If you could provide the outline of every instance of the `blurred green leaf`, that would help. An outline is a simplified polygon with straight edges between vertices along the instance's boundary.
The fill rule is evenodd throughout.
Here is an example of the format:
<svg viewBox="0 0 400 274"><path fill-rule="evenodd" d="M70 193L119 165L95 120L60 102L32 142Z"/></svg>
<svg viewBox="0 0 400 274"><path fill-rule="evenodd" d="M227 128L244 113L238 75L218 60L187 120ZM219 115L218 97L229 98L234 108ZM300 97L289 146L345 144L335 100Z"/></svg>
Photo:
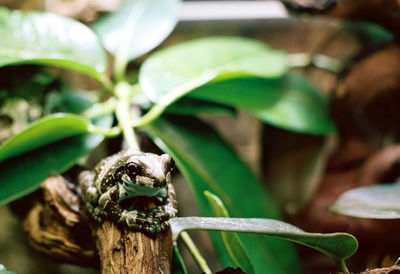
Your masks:
<svg viewBox="0 0 400 274"><path fill-rule="evenodd" d="M171 270L173 274L187 274L187 271L183 260L176 244L176 241L173 245L173 252L171 266L172 269Z"/></svg>
<svg viewBox="0 0 400 274"><path fill-rule="evenodd" d="M189 98L182 98L168 107L166 110L166 113L171 114L188 115L211 114L215 114L233 116L236 114L236 110L231 107L224 105L197 99Z"/></svg>
<svg viewBox="0 0 400 274"><path fill-rule="evenodd" d="M242 232L246 232L262 234L287 240L307 246L319 251L339 261L343 260L353 255L358 248L358 242L352 235L345 233L332 233L328 234L316 233L308 233L290 224L280 221L270 219L252 218L227 218L193 217L181 217L179 218L174 218L170 220L173 237L176 240L180 232L187 230L216 230ZM286 256L286 254L279 254L282 256Z"/></svg>
<svg viewBox="0 0 400 274"><path fill-rule="evenodd" d="M16 273L7 270L4 265L0 264L0 274L14 274Z"/></svg>
<svg viewBox="0 0 400 274"><path fill-rule="evenodd" d="M236 233L221 232L221 236L228 253L234 262L235 262L236 266L241 268L246 274L254 273L254 270L251 261L248 256L240 239ZM204 194L210 203L215 217L230 217L227 210L220 199L215 195L205 190Z"/></svg>
<svg viewBox="0 0 400 274"><path fill-rule="evenodd" d="M394 34L389 31L381 26L370 22L364 21L343 21L343 28L360 39L364 46L376 46L380 44L388 43L394 40Z"/></svg>
<svg viewBox="0 0 400 274"><path fill-rule="evenodd" d="M79 22L67 17L63 17L48 13L38 12L16 11L12 11L0 6L0 37L2 38L0 46L0 66L23 64L37 64L53 66L75 70L86 74L98 79L103 79L107 64L106 54L97 36L87 27Z"/></svg>
<svg viewBox="0 0 400 274"><path fill-rule="evenodd" d="M191 92L189 96L198 99L206 100L227 105L238 108L241 108L265 122L284 129L303 133L314 134L330 134L335 132L335 127L329 116L329 110L327 102L322 97L308 82L307 80L299 75L290 74L285 77L275 79L257 78L247 78L231 79L205 85L198 88Z"/></svg>
<svg viewBox="0 0 400 274"><path fill-rule="evenodd" d="M89 120L81 116L73 114L54 114L38 120L20 132L5 141L0 147L0 162L10 158L61 139L90 132L91 124Z"/></svg>
<svg viewBox="0 0 400 274"><path fill-rule="evenodd" d="M83 91L75 91L65 88L61 91L53 91L46 95L45 100L45 105L44 114L47 115L60 112L65 113L69 113L80 114L87 110L99 101L97 96L93 92Z"/></svg>
<svg viewBox="0 0 400 274"><path fill-rule="evenodd" d="M153 101L163 105L168 105L192 90L211 81L216 81L243 76L276 77L282 76L287 70L287 58L285 53L281 51L271 49L264 43L252 39L237 37L207 37L183 43L161 50L154 54L145 61L140 69L139 80L144 93Z"/></svg>
<svg viewBox="0 0 400 274"><path fill-rule="evenodd" d="M39 186L47 177L61 173L73 166L79 158L83 156L99 145L104 138L102 135L88 134L82 134L77 136L66 138L39 148L5 161L0 164L0 176L2 179L0 183L0 206L4 205L36 190ZM97 118L94 122L97 126L107 128L111 127L112 121L112 115Z"/></svg>
<svg viewBox="0 0 400 274"><path fill-rule="evenodd" d="M99 36L107 50L115 55L123 43L128 43L129 53L128 55L130 60L140 56L151 50L161 43L171 32L175 26L178 20L178 16L179 0L137 0L133 1L123 1L119 10L104 16L95 22L92 27Z"/></svg>
<svg viewBox="0 0 400 274"><path fill-rule="evenodd" d="M333 212L350 216L363 218L384 219L400 219L400 184L394 183L396 184L384 184L362 187L351 190L346 192L339 197L331 208Z"/></svg>
<svg viewBox="0 0 400 274"><path fill-rule="evenodd" d="M214 215L207 200L202 193L207 190L212 192L219 196L233 217L254 217L279 218L280 215L276 205L263 188L260 182L222 139L208 126L196 119L180 117L178 119L170 118L166 119L161 118L143 129L149 134L160 148L170 154L175 160L180 171L190 183L195 195L197 203L203 215L208 216ZM294 273L300 270L299 262L293 247L282 241L267 238L257 239L249 235L243 235L242 241L253 263L256 272L262 273L266 269L270 269L271 273ZM224 246L218 234L212 235L218 253L224 265L234 265L226 252Z"/></svg>

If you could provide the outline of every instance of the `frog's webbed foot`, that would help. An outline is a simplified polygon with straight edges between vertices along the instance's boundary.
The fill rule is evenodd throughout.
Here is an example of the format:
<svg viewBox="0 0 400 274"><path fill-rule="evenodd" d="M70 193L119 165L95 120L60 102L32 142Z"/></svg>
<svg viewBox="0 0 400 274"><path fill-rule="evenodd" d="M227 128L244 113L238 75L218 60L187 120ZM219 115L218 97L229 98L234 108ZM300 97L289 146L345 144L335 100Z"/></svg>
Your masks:
<svg viewBox="0 0 400 274"><path fill-rule="evenodd" d="M159 221L167 220L170 218L176 217L177 211L177 204L175 198L175 191L173 185L169 184L167 188L167 196L166 198L165 205L159 205L154 207L150 209L150 215L154 217L152 218L157 218L161 220Z"/></svg>
<svg viewBox="0 0 400 274"><path fill-rule="evenodd" d="M138 230L144 232L150 233L152 234L161 232L169 228L169 224L168 219L162 220L151 215L151 213L146 213L138 210L134 210L128 211L124 210L119 221L119 222L123 223L130 228Z"/></svg>

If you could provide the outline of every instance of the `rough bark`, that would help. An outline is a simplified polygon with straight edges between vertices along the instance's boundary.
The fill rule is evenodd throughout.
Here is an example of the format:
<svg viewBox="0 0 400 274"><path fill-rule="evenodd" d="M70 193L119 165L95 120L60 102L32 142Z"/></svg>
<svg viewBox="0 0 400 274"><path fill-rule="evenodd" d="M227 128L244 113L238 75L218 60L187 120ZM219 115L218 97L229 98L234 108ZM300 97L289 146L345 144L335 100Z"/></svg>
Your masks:
<svg viewBox="0 0 400 274"><path fill-rule="evenodd" d="M91 234L90 229L83 215L80 214L80 206L79 199L66 185L64 178L59 176L49 178L42 184L43 196L43 200L34 206L25 219L23 225L29 242L32 247L42 253L58 261L87 266L94 266L98 265L98 260L96 255L94 241L89 237Z"/></svg>
<svg viewBox="0 0 400 274"><path fill-rule="evenodd" d="M100 266L102 273L170 273L170 266L172 254L172 238L170 230L152 237L146 235L140 232L136 232L107 221L101 224L93 223L88 215L82 202L74 190L69 188L65 179L59 176L49 178L42 184L43 200L36 204L24 221L24 226L29 242L34 249L49 256L58 261L71 263L80 265L96 267Z"/></svg>
<svg viewBox="0 0 400 274"><path fill-rule="evenodd" d="M170 273L170 265L172 254L172 238L170 230L160 234L153 238L139 232L133 232L125 227L119 226L112 222L106 221L96 229L96 242L98 253L100 257L102 273Z"/></svg>

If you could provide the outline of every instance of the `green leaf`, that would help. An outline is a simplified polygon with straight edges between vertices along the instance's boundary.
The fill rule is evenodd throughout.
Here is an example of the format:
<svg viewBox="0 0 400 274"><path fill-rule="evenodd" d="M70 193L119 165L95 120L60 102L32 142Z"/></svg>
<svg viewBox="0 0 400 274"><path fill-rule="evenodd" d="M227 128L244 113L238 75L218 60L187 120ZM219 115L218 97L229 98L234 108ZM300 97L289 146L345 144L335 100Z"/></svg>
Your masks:
<svg viewBox="0 0 400 274"><path fill-rule="evenodd" d="M31 124L26 128L17 134L6 140L0 147L0 162L10 158L61 139L85 133L91 133L91 123L85 118L81 116L73 114L54 114L41 119Z"/></svg>
<svg viewBox="0 0 400 274"><path fill-rule="evenodd" d="M352 235L345 233L332 233L328 234L316 233L308 233L290 224L280 221L270 219L252 218L221 218L199 217L181 217L179 218L174 218L170 220L173 235L173 239L176 240L180 232L187 230L216 230L223 231L246 232L262 234L287 240L307 246L319 251L337 260L343 260L353 255L356 251L358 247L358 242ZM286 256L286 254L279 254L282 256Z"/></svg>
<svg viewBox="0 0 400 274"><path fill-rule="evenodd" d="M188 273L186 269L185 265L178 248L176 242L174 242L173 247L173 252L171 266L172 269L171 270L173 274L186 274Z"/></svg>
<svg viewBox="0 0 400 274"><path fill-rule="evenodd" d="M251 261L248 256L240 239L236 233L221 232L221 236L228 253L233 261L235 262L236 266L241 268L244 272L248 274L250 273L254 273L254 270ZM205 190L204 194L210 203L215 217L230 217L227 210L220 199L215 195Z"/></svg>
<svg viewBox="0 0 400 274"><path fill-rule="evenodd" d="M129 51L128 56L130 60L134 59L146 53L154 48L162 42L171 32L175 26L178 20L178 16L179 0L136 0L134 1L123 1L119 10L113 13L106 15L95 22L92 26L93 30L97 33L108 51L115 55L122 45L127 44Z"/></svg>
<svg viewBox="0 0 400 274"><path fill-rule="evenodd" d="M335 127L329 116L329 109L327 103L318 92L309 84L307 80L299 75L291 74L285 77L275 79L255 78L243 78L226 80L214 83L208 84L198 88L190 93L191 97L223 104L238 108L241 108L265 122L287 130L311 134L330 134L335 132Z"/></svg>
<svg viewBox="0 0 400 274"><path fill-rule="evenodd" d="M51 14L39 12L12 11L0 6L0 35L1 39L0 50L0 66L23 64L36 64L54 66L75 70L98 79L105 78L104 74L107 66L107 61L106 54L97 36L86 26L72 19Z"/></svg>
<svg viewBox="0 0 400 274"><path fill-rule="evenodd" d="M221 115L234 116L237 112L232 108L221 104L190 98L182 98L170 106L166 109L166 113L170 114L187 115L211 114L217 114Z"/></svg>
<svg viewBox="0 0 400 274"><path fill-rule="evenodd" d="M93 92L85 91L75 91L67 89L61 91L53 91L46 95L45 100L44 112L46 116L53 113L68 113L79 114L83 113L99 101L99 99Z"/></svg>
<svg viewBox="0 0 400 274"><path fill-rule="evenodd" d="M0 264L0 274L14 274L16 273L7 270L4 265Z"/></svg>
<svg viewBox="0 0 400 274"><path fill-rule="evenodd" d="M166 119L160 118L144 129L153 139L160 148L170 154L175 160L180 171L190 183L203 216L212 216L213 214L208 202L202 193L207 190L219 196L233 217L250 217L279 218L280 216L276 205L265 191L260 182L230 148L211 128L194 118L179 117L179 119L170 118ZM253 263L256 272L262 273L266 269L270 269L272 273L294 273L300 270L299 262L292 246L284 242L266 238L261 240L255 238L250 235L245 235L241 239ZM233 266L231 259L227 255L223 244L218 234L212 236L218 253L225 266L229 265ZM278 254L285 254L284 257Z"/></svg>
<svg viewBox="0 0 400 274"><path fill-rule="evenodd" d="M362 187L351 190L346 192L339 197L331 208L331 211L337 213L355 217L379 219L400 219L400 184L394 183L396 184L384 184Z"/></svg>
<svg viewBox="0 0 400 274"><path fill-rule="evenodd" d="M282 76L287 70L287 55L283 52L270 49L266 44L252 39L237 37L208 37L187 42L164 49L154 54L144 62L139 73L139 80L142 90L150 99L156 103L152 110L145 115L136 125L139 126L149 123L158 117L165 109L168 106L194 89L212 81L248 76L253 76L274 78Z"/></svg>
<svg viewBox="0 0 400 274"><path fill-rule="evenodd" d="M76 136L67 138L47 145L5 161L0 164L0 175L2 179L0 183L0 206L4 205L36 190L39 186L47 177L61 173L73 166L79 158L83 156L99 145L104 138L102 135L88 134L83 134ZM113 117L109 115L98 118L95 122L96 125L107 128L111 126Z"/></svg>
<svg viewBox="0 0 400 274"><path fill-rule="evenodd" d="M370 22L364 21L345 21L342 23L344 29L348 31L353 35L360 39L364 46L376 46L394 41L394 34L389 31L381 26Z"/></svg>

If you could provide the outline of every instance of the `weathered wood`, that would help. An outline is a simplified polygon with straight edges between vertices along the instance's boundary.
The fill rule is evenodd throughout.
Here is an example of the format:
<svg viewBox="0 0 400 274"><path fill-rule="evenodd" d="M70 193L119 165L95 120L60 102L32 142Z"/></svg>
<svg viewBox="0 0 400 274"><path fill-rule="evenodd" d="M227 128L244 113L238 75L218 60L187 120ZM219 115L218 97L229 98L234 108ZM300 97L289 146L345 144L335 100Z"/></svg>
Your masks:
<svg viewBox="0 0 400 274"><path fill-rule="evenodd" d="M43 200L35 205L24 220L23 226L30 244L33 248L55 260L85 266L98 266L98 258L95 252L95 247L93 239L89 236L91 235L90 229L79 209L79 199L66 185L64 178L60 176L49 177L42 185L43 195Z"/></svg>
<svg viewBox="0 0 400 274"><path fill-rule="evenodd" d="M170 273L170 264L172 256L172 238L170 230L168 230L154 238L148 236L140 232L134 232L123 226L119 226L112 222L106 221L97 228L96 233L96 242L98 253L100 257L102 273Z"/></svg>
<svg viewBox="0 0 400 274"><path fill-rule="evenodd" d="M82 202L75 192L67 187L67 183L62 176L49 177L42 185L44 199L36 204L24 221L24 228L31 246L38 251L58 261L80 265L96 267L100 265L102 273L170 273L170 266L172 255L172 238L170 230L152 237L146 235L140 232L136 232L107 221L101 224L92 222Z"/></svg>

